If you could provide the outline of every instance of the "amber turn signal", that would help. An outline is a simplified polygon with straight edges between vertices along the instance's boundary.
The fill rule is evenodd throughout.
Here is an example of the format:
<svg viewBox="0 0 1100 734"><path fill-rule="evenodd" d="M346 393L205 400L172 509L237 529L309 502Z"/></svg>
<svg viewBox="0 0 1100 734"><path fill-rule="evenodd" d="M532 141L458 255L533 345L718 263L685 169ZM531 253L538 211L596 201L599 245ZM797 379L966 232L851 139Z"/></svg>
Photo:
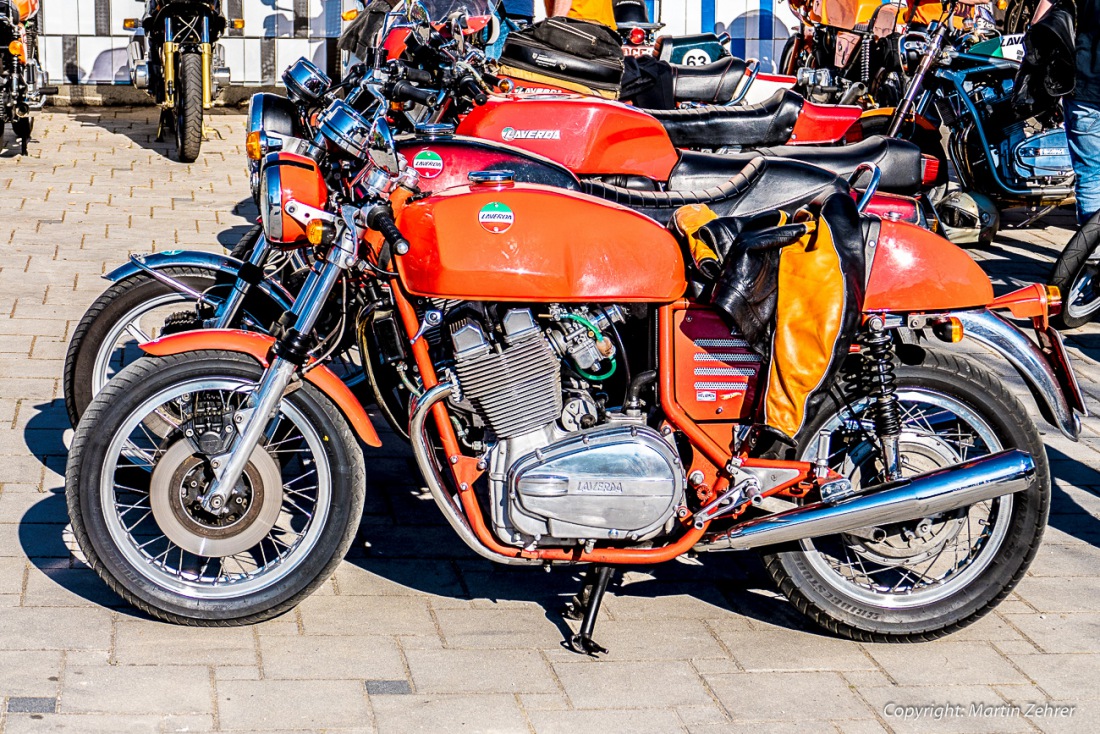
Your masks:
<svg viewBox="0 0 1100 734"><path fill-rule="evenodd" d="M14 40L9 43L8 48L9 53L21 59L23 59L25 55L25 51L23 43L18 40Z"/></svg>
<svg viewBox="0 0 1100 734"><path fill-rule="evenodd" d="M123 20L123 28L127 30L132 30L137 29L140 25L140 19L136 18L127 18Z"/></svg>
<svg viewBox="0 0 1100 734"><path fill-rule="evenodd" d="M948 343L958 343L963 339L964 333L962 322L956 317L950 317L938 322L933 325L933 333L941 340Z"/></svg>
<svg viewBox="0 0 1100 734"><path fill-rule="evenodd" d="M229 24L232 29L240 30L244 29L245 25L245 20L242 18L234 18L229 21Z"/></svg>
<svg viewBox="0 0 1100 734"><path fill-rule="evenodd" d="M262 134L260 130L249 132L246 138L246 155L251 160L260 160L263 155L263 148L261 139Z"/></svg>
<svg viewBox="0 0 1100 734"><path fill-rule="evenodd" d="M330 241L334 232L334 228L326 221L319 219L313 219L306 225L306 235L309 242L314 245L319 245Z"/></svg>
<svg viewBox="0 0 1100 734"><path fill-rule="evenodd" d="M360 12L358 9L352 8L341 13L342 20L347 21L351 21L357 18Z"/></svg>
<svg viewBox="0 0 1100 734"><path fill-rule="evenodd" d="M1063 305L1060 289L1056 286L1046 285L1045 289L1047 297L1048 314L1052 316L1061 314Z"/></svg>
<svg viewBox="0 0 1100 734"><path fill-rule="evenodd" d="M1008 4L1007 0L998 0L996 4L997 9L1001 10L1005 10Z"/></svg>

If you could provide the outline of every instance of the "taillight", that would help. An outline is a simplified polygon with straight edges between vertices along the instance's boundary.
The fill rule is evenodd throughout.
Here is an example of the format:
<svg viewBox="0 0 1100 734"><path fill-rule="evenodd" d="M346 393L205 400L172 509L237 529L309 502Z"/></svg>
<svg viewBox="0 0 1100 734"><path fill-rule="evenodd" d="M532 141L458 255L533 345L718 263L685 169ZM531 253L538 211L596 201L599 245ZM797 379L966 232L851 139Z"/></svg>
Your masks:
<svg viewBox="0 0 1100 734"><path fill-rule="evenodd" d="M636 27L630 30L629 39L633 45L643 45L646 39L646 33L644 29Z"/></svg>
<svg viewBox="0 0 1100 734"><path fill-rule="evenodd" d="M936 157L924 154L922 154L922 185L926 188L931 186L935 183L939 176L940 168L940 161Z"/></svg>
<svg viewBox="0 0 1100 734"><path fill-rule="evenodd" d="M876 193L871 199L866 208L866 213L871 214L894 221L903 221L915 224L920 224L919 207L916 199L899 195L883 193ZM852 197L858 200L861 192L853 190Z"/></svg>

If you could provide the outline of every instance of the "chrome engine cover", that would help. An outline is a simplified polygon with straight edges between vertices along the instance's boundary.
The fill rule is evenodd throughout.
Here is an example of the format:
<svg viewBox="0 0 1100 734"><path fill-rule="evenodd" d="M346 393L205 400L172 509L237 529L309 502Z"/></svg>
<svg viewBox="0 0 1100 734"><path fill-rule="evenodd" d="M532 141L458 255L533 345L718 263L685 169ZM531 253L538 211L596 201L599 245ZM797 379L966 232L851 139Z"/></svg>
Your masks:
<svg viewBox="0 0 1100 734"><path fill-rule="evenodd" d="M518 545L557 543L571 544L581 540L645 540L661 535L684 499L684 472L677 452L658 432L643 425L606 424L590 429L567 433L553 424L532 433L502 442L493 450L490 479L493 495L493 519L500 537Z"/></svg>
<svg viewBox="0 0 1100 734"><path fill-rule="evenodd" d="M1011 155L1005 156L1010 161L1011 175L1021 183L1038 178L1047 178L1062 179L1073 175L1073 171L1065 129L1060 127L1043 131L1037 134L1025 137L1022 130L1004 142L1005 154L1011 149Z"/></svg>

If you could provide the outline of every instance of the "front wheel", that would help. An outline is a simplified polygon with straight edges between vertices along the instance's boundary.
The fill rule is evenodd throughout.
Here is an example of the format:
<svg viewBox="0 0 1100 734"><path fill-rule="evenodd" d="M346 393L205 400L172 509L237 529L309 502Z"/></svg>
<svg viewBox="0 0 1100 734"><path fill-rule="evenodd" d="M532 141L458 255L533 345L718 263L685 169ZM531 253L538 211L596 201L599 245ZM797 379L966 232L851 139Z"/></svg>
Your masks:
<svg viewBox="0 0 1100 734"><path fill-rule="evenodd" d="M793 605L821 626L841 636L868 642L915 641L937 638L976 621L1000 602L1019 582L1037 551L1050 507L1050 476L1044 445L1025 409L994 376L965 359L927 350L897 367L897 394L901 402L900 460L905 477L929 472L1006 449L1019 449L1032 454L1037 471L1028 489L948 513L802 541L793 548L764 557L769 572ZM850 380L843 396L833 394L799 439L801 460L813 461L817 453L817 436L823 429L831 434L829 464L859 487L883 482L881 454L871 428L873 399L857 380Z"/></svg>
<svg viewBox="0 0 1100 734"><path fill-rule="evenodd" d="M182 53L178 59L178 70L175 93L176 101L176 138L178 159L182 162L194 162L199 154L202 140L203 122L203 73L202 56L197 53Z"/></svg>
<svg viewBox="0 0 1100 734"><path fill-rule="evenodd" d="M211 458L227 451L263 369L250 357L225 351L202 351L165 357L144 358L126 368L93 400L75 434L66 473L66 497L74 534L91 567L118 594L147 613L174 623L218 626L259 622L288 610L324 582L341 562L355 535L362 512L364 481L363 455L343 416L324 395L307 382L285 396L221 513L205 511L200 499L213 479Z"/></svg>
<svg viewBox="0 0 1100 734"><path fill-rule="evenodd" d="M1063 301L1061 313L1051 319L1057 329L1077 328L1089 322L1100 309L1100 240L1100 212L1091 218L1070 240L1055 263L1050 278L1050 284L1060 289Z"/></svg>

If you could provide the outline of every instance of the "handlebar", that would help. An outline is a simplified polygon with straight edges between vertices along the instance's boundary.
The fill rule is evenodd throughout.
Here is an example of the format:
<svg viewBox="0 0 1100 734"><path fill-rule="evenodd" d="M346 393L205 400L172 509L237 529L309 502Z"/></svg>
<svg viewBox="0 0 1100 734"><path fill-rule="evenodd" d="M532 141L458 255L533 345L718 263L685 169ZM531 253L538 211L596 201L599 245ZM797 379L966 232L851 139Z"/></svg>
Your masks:
<svg viewBox="0 0 1100 734"><path fill-rule="evenodd" d="M392 252L399 254L406 254L409 249L409 244L396 225L392 212L387 204L378 204L367 210L365 217L367 226L379 232L383 237L387 246L383 247L379 257L379 266L383 269L388 270Z"/></svg>
<svg viewBox="0 0 1100 734"><path fill-rule="evenodd" d="M392 83L390 90L390 95L393 100L398 101L411 101L428 106L434 106L438 99L438 92L428 89L422 89L412 84L402 81L397 81Z"/></svg>
<svg viewBox="0 0 1100 734"><path fill-rule="evenodd" d="M460 93L472 99L475 104L480 105L484 105L488 100L488 96L474 78L469 75L460 80L458 87Z"/></svg>

